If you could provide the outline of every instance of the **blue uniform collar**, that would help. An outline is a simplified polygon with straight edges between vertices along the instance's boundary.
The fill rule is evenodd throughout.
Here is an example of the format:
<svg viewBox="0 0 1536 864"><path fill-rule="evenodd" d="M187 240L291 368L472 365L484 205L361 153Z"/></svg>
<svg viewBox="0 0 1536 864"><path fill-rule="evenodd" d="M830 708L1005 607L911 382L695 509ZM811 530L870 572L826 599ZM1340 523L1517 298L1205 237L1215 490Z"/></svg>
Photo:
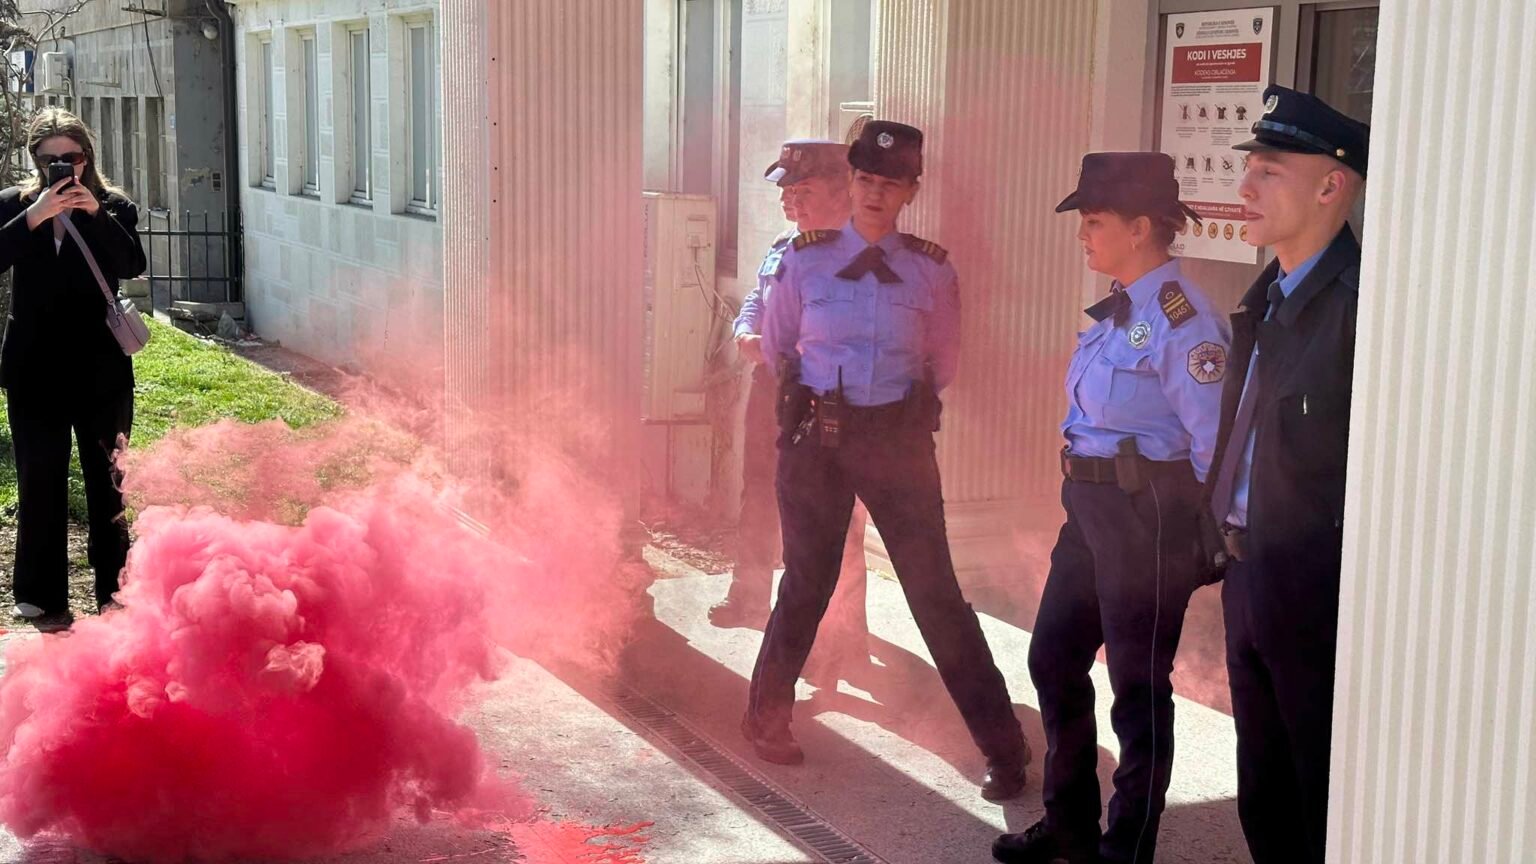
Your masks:
<svg viewBox="0 0 1536 864"><path fill-rule="evenodd" d="M1280 272L1278 281L1284 295L1289 298L1311 272L1328 249L1325 247L1298 265L1295 270L1289 273Z"/></svg>
<svg viewBox="0 0 1536 864"><path fill-rule="evenodd" d="M1166 263L1144 274L1128 286L1122 286L1116 281L1113 286L1124 291L1129 297L1134 307L1139 307L1156 295L1158 289L1166 282L1183 280L1179 258L1174 258Z"/></svg>
<svg viewBox="0 0 1536 864"><path fill-rule="evenodd" d="M892 230L879 240L875 245L883 249L888 256L904 246L903 234L896 230ZM861 250L869 245L854 227L851 217L845 224L843 230L843 236L849 240L850 244Z"/></svg>

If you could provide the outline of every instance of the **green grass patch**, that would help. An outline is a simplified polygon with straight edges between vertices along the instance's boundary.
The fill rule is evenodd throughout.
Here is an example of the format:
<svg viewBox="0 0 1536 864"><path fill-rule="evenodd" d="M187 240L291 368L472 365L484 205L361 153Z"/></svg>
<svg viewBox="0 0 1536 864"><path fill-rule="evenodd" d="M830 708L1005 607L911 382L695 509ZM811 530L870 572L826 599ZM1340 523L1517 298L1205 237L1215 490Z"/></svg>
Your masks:
<svg viewBox="0 0 1536 864"><path fill-rule="evenodd" d="M136 385L132 448L143 448L160 439L172 428L200 426L227 418L249 423L280 419L293 428L300 428L341 415L342 409L336 402L290 382L285 377L257 365L222 346L200 341L174 328L151 320L152 340L134 359ZM8 425L0 425L0 519L13 515L17 494L15 466ZM72 518L83 523L86 514L83 484L76 455L72 460L70 479L70 509ZM0 409L5 405L4 391L0 389Z"/></svg>

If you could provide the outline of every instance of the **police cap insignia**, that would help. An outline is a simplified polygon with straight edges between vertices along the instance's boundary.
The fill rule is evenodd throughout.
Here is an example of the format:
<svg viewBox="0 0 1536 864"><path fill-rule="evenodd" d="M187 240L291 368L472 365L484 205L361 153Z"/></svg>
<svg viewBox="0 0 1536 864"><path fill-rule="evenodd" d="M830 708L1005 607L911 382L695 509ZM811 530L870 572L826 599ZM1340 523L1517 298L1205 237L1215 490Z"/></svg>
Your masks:
<svg viewBox="0 0 1536 864"><path fill-rule="evenodd" d="M832 229L805 231L796 236L792 243L794 250L799 251L809 246L832 241L840 235L840 231Z"/></svg>
<svg viewBox="0 0 1536 864"><path fill-rule="evenodd" d="M1159 303L1172 328L1177 328L1197 315L1197 311L1191 303L1179 283L1175 281L1164 282L1159 292Z"/></svg>
<svg viewBox="0 0 1536 864"><path fill-rule="evenodd" d="M903 239L907 248L929 257L937 263L942 264L947 260L947 250L935 243L910 234L904 234Z"/></svg>
<svg viewBox="0 0 1536 864"><path fill-rule="evenodd" d="M1278 109L1280 100L1278 94L1271 94L1266 100L1264 113L1267 114L1271 113Z"/></svg>
<svg viewBox="0 0 1536 864"><path fill-rule="evenodd" d="M1200 343L1190 350L1188 357L1188 372L1199 384L1209 384L1221 382L1224 378L1227 362L1227 353L1224 347L1216 343L1206 341Z"/></svg>

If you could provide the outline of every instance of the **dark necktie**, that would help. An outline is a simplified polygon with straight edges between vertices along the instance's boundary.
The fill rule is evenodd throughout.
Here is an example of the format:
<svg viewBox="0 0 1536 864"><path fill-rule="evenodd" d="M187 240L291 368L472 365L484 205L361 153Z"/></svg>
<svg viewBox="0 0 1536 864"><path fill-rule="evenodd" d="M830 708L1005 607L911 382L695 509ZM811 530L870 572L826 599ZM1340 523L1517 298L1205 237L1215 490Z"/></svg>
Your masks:
<svg viewBox="0 0 1536 864"><path fill-rule="evenodd" d="M1246 450L1259 397L1260 373L1256 354L1250 358L1251 370L1241 397L1238 409L1219 471L1211 502L1213 512L1218 522L1223 522L1230 515L1237 471L1241 460ZM1269 304L1265 320L1270 320L1276 315L1285 298L1279 282L1271 283L1267 296Z"/></svg>
<svg viewBox="0 0 1536 864"><path fill-rule="evenodd" d="M1128 321L1132 306L1132 302L1128 294L1121 285L1115 284L1109 296L1083 311L1097 322L1113 316L1115 325L1122 326Z"/></svg>
<svg viewBox="0 0 1536 864"><path fill-rule="evenodd" d="M874 272L880 284L890 284L901 283L901 278L884 262L885 250L878 246L868 246L849 264L835 275L839 278L856 281L869 272Z"/></svg>

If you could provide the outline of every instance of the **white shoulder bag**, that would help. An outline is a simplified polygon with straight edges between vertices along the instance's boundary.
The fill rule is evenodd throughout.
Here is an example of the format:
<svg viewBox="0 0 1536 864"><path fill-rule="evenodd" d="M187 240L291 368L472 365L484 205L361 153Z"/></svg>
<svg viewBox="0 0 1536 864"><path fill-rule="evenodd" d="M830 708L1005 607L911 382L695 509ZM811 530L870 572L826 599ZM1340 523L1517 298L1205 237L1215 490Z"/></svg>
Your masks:
<svg viewBox="0 0 1536 864"><path fill-rule="evenodd" d="M144 348L150 338L150 333L137 308L129 298L118 299L109 286L91 250L71 221L67 212L62 212L56 218L62 220L64 227L81 251L107 301L107 324L125 355L132 355Z"/></svg>

